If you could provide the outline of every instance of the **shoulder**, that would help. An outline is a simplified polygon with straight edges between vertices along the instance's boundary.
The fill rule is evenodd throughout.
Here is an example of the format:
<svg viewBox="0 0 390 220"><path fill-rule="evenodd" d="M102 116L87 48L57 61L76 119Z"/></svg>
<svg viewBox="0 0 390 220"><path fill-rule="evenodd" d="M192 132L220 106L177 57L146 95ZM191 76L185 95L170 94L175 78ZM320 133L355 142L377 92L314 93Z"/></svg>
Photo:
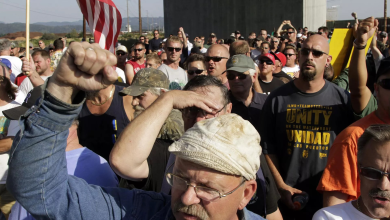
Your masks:
<svg viewBox="0 0 390 220"><path fill-rule="evenodd" d="M351 203L351 202L347 202L349 203L345 203L337 205L324 208L323 208L316 212L314 216L313 215L313 220L330 220L343 219L347 220L350 219L346 211L352 207L348 207L353 205Z"/></svg>
<svg viewBox="0 0 390 220"><path fill-rule="evenodd" d="M293 93L297 92L297 90L293 84L293 81L291 81L287 83L283 85L282 85L278 88L271 92L267 99L272 99L279 96L289 96Z"/></svg>

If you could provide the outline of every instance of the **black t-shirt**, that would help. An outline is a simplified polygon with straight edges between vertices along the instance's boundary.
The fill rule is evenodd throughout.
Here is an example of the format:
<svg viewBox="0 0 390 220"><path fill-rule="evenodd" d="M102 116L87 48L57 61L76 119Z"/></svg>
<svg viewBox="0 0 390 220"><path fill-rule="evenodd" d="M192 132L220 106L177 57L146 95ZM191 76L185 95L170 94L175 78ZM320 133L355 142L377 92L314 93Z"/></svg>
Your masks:
<svg viewBox="0 0 390 220"><path fill-rule="evenodd" d="M280 198L278 191L271 172L270 171L267 163L263 154L262 154L260 158L260 168L262 169L265 182L266 182L266 195L263 195L262 189L260 188L261 184L259 178L256 179L258 187L256 192L251 201L246 205L247 209L253 212L262 216L265 215L263 207L264 207L264 198L265 196L266 210L267 215L276 211L278 207L277 203ZM232 113L239 115L244 119L248 120L259 132L261 120L261 112L265 101L268 96L254 91L252 101L248 107L247 107L241 102L235 99L230 91L230 99L232 103Z"/></svg>
<svg viewBox="0 0 390 220"><path fill-rule="evenodd" d="M147 159L147 161L149 168L149 174L147 178L139 182L135 181L127 180L122 179L121 183L121 187L132 189L136 188L148 191L160 192L165 172L165 169L169 158L170 152L169 154L168 148L174 141L160 139L156 139L155 143L149 156Z"/></svg>
<svg viewBox="0 0 390 220"><path fill-rule="evenodd" d="M154 38L150 40L149 43L149 51L150 49L153 53L153 51L157 51L159 48L159 46L162 41L162 39L158 38L160 39L156 39Z"/></svg>
<svg viewBox="0 0 390 220"><path fill-rule="evenodd" d="M273 76L277 78L279 78L277 79L284 77L282 78L286 78L290 81L291 81L294 79L285 73L286 72L281 71L278 73L274 73Z"/></svg>
<svg viewBox="0 0 390 220"><path fill-rule="evenodd" d="M274 76L271 82L266 82L262 81L259 77L259 82L264 94L268 95L273 91L283 85L284 85L284 82L279 79L275 77Z"/></svg>
<svg viewBox="0 0 390 220"><path fill-rule="evenodd" d="M318 209L322 208L322 194L315 191L327 162L330 148L337 135L354 121L353 113L350 101L349 93L336 85L327 81L321 90L315 93L303 93L297 89L293 81L276 90L268 97L263 107L261 129L260 134L264 154L273 154L278 158L279 164L279 171L285 183L290 186L304 191L309 194L309 203L302 211L313 215Z"/></svg>

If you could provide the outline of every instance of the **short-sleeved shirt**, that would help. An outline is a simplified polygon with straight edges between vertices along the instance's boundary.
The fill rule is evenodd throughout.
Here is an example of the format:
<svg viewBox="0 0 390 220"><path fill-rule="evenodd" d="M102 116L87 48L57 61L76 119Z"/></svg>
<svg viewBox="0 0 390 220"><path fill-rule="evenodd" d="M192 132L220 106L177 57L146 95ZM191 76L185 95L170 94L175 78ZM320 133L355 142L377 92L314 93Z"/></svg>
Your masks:
<svg viewBox="0 0 390 220"><path fill-rule="evenodd" d="M376 220L359 211L352 205L352 201L347 203L339 204L337 205L324 208L315 213L313 220Z"/></svg>
<svg viewBox="0 0 390 220"><path fill-rule="evenodd" d="M359 170L357 166L357 144L358 140L363 133L365 129L374 124L384 124L384 122L377 117L375 112L372 112L371 114L357 121L342 131L335 140L330 150L327 165L317 188L317 190L321 192L326 191L336 191L348 195L347 201L356 200L360 195L360 185Z"/></svg>
<svg viewBox="0 0 390 220"><path fill-rule="evenodd" d="M268 95L273 91L278 88L284 85L285 83L281 80L274 76L271 82L265 82L260 79L259 80L259 81L261 88L262 89L264 94Z"/></svg>
<svg viewBox="0 0 390 220"><path fill-rule="evenodd" d="M294 72L300 71L300 69L299 65L296 64L294 67L290 67L284 66L282 69L282 71L292 78L294 78Z"/></svg>
<svg viewBox="0 0 390 220"><path fill-rule="evenodd" d="M157 69L160 70L166 74L170 82L169 89L170 90L181 90L186 85L188 81L188 77L186 72L180 67L179 67L176 69L174 69L165 64L163 64Z"/></svg>
<svg viewBox="0 0 390 220"><path fill-rule="evenodd" d="M162 42L162 39L158 38L159 39L152 38L154 39L149 40L149 50L151 50L153 52L158 50L159 48L160 43Z"/></svg>
<svg viewBox="0 0 390 220"><path fill-rule="evenodd" d="M310 201L305 208L306 212L313 213L322 207L322 195L315 190L326 166L329 150L337 134L352 123L354 119L348 91L343 90L332 83L325 81L324 87L315 93L303 93L291 82L279 88L269 95L264 105L262 113L261 133L263 152L266 154L273 154L278 158L279 164L279 171L285 183L290 186L304 191L309 194Z"/></svg>
<svg viewBox="0 0 390 220"><path fill-rule="evenodd" d="M63 51L56 51L51 55L50 60L51 60L50 62L51 72L54 72L58 65L60 60L61 60L62 54L63 56Z"/></svg>

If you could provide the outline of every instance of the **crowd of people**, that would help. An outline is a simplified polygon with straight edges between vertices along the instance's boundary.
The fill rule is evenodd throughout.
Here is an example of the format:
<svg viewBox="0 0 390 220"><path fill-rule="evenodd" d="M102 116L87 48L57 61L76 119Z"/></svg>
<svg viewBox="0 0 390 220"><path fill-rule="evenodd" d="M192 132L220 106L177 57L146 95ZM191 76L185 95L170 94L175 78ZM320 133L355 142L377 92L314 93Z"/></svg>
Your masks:
<svg viewBox="0 0 390 220"><path fill-rule="evenodd" d="M237 30L226 39L218 38L215 33L191 38L182 27L163 40L156 29L152 40L143 35L131 48L118 44L114 54L91 42L66 42L66 38L57 39L47 48L42 40L37 48L30 47L31 56L27 59L17 43L4 39L0 40L0 206L3 219L21 220L32 219L211 219L327 220L390 219L390 135L390 63L387 33L378 29L378 21L371 17L352 25L354 40L350 65L339 73L335 73L331 64L330 43L332 32L326 27L320 27L314 32L304 28L296 28L287 20L283 21L277 31L270 34L262 28L257 36L254 31L246 38ZM367 45L372 36L372 45Z"/></svg>

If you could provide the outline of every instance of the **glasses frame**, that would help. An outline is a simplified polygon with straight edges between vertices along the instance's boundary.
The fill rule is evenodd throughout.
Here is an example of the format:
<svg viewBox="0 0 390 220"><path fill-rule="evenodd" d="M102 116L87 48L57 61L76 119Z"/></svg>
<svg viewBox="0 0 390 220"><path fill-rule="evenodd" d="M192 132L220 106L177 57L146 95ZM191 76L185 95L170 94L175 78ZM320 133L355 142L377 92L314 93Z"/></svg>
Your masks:
<svg viewBox="0 0 390 220"><path fill-rule="evenodd" d="M263 65L263 63L266 63L268 65L275 65L273 61L271 60L267 60L269 59L265 60L259 59L259 64Z"/></svg>
<svg viewBox="0 0 390 220"><path fill-rule="evenodd" d="M205 61L208 62L211 60L213 60L213 62L219 62L223 59L230 59L226 57L212 56L205 56Z"/></svg>
<svg viewBox="0 0 390 220"><path fill-rule="evenodd" d="M204 72L204 70L202 69L198 69L194 70L187 70L187 72L190 76L191 75L197 74L198 75Z"/></svg>
<svg viewBox="0 0 390 220"><path fill-rule="evenodd" d="M179 52L183 49L182 48L168 47L167 46L167 50L170 52L174 52L172 51Z"/></svg>
<svg viewBox="0 0 390 220"><path fill-rule="evenodd" d="M184 181L184 182L187 186L187 190L189 186L193 187L197 197L205 201L213 201L217 199L225 197L233 193L239 188L247 181L243 178L243 180L237 187L232 190L228 192L223 194L218 190L209 187L201 186L195 186L189 183L188 182L187 180L177 175L170 173L166 173L166 179L169 185L171 185L173 189L173 181L171 182L169 177L168 176L168 175L172 175L172 177L175 177ZM199 197L197 190L198 189L202 189L202 188L210 190L215 192L219 194L220 195L216 197L208 200L209 199L206 199Z"/></svg>
<svg viewBox="0 0 390 220"><path fill-rule="evenodd" d="M291 54L285 53L284 55L287 57L291 56L296 55L295 53Z"/></svg>
<svg viewBox="0 0 390 220"><path fill-rule="evenodd" d="M235 74L234 74L234 78L229 77L229 75L232 75L233 73L229 74L229 72L227 72L226 76L228 80L234 80L238 77L239 80L242 80L247 79L247 78L249 75L243 73Z"/></svg>
<svg viewBox="0 0 390 220"><path fill-rule="evenodd" d="M136 48L135 47L134 52L139 51L140 52L144 50L146 48Z"/></svg>
<svg viewBox="0 0 390 220"><path fill-rule="evenodd" d="M382 171L371 167L365 167L361 166L360 169L359 174L370 180L380 180L380 179L384 177L382 176L387 176L387 177L390 182L390 172L388 173ZM381 178L377 179L374 179L367 176L363 174L362 173L362 169L367 169L377 172L381 174Z"/></svg>
<svg viewBox="0 0 390 220"><path fill-rule="evenodd" d="M314 57L318 58L322 56L323 54L328 55L328 54L324 52L319 50L306 48L302 48L301 51L301 55L305 56L309 56L311 52L313 56ZM321 53L321 55L315 55L315 53ZM307 51L309 53L305 54L306 52L303 51Z"/></svg>

